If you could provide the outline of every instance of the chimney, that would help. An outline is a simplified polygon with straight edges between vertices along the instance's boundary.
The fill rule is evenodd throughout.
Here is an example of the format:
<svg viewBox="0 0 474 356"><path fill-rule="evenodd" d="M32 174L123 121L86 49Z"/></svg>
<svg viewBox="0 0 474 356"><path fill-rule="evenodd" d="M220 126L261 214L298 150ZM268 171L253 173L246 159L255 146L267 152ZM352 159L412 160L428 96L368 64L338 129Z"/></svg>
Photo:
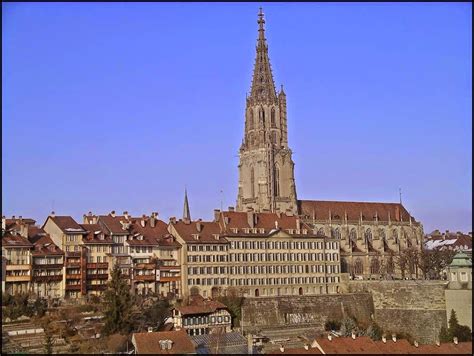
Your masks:
<svg viewBox="0 0 474 356"><path fill-rule="evenodd" d="M283 345L280 345L280 351L283 353L285 350Z"/></svg>
<svg viewBox="0 0 474 356"><path fill-rule="evenodd" d="M147 226L146 225L146 215L144 214L143 213L142 218L140 221L140 225L143 227Z"/></svg>
<svg viewBox="0 0 474 356"><path fill-rule="evenodd" d="M397 341L396 334L392 334L392 341L395 342Z"/></svg>
<svg viewBox="0 0 474 356"><path fill-rule="evenodd" d="M356 339L356 334L353 330L351 334L352 339L356 340L354 339Z"/></svg>
<svg viewBox="0 0 474 356"><path fill-rule="evenodd" d="M301 223L299 218L296 218L296 229L299 230L301 229Z"/></svg>
<svg viewBox="0 0 474 356"><path fill-rule="evenodd" d="M114 209L113 211L111 211L110 215L113 217L117 216L116 215L116 213Z"/></svg>
<svg viewBox="0 0 474 356"><path fill-rule="evenodd" d="M170 217L169 220L170 223L172 224L176 224L176 217Z"/></svg>
<svg viewBox="0 0 474 356"><path fill-rule="evenodd" d="M203 231L202 230L202 225L201 221L197 221L196 224L196 230L199 232Z"/></svg>
<svg viewBox="0 0 474 356"><path fill-rule="evenodd" d="M123 214L126 220L127 219L128 220L130 216L129 217L128 211L124 211Z"/></svg>
<svg viewBox="0 0 474 356"><path fill-rule="evenodd" d="M247 218L248 226L249 224L250 228L254 228L255 226L255 222L254 213L252 212L247 212Z"/></svg>
<svg viewBox="0 0 474 356"><path fill-rule="evenodd" d="M15 215L12 215L12 220L15 220L16 216L15 218Z"/></svg>
<svg viewBox="0 0 474 356"><path fill-rule="evenodd" d="M309 350L309 345L307 344L305 344L304 347L305 350Z"/></svg>
<svg viewBox="0 0 474 356"><path fill-rule="evenodd" d="M418 343L415 339L414 344L414 346L417 347L420 345Z"/></svg>
<svg viewBox="0 0 474 356"><path fill-rule="evenodd" d="M329 341L332 341L332 335L330 334L328 334L327 337Z"/></svg>
<svg viewBox="0 0 474 356"><path fill-rule="evenodd" d="M214 209L214 220L215 222L219 221L220 211L219 209Z"/></svg>
<svg viewBox="0 0 474 356"><path fill-rule="evenodd" d="M152 212L150 218L150 225L153 229L155 227L157 216L158 218L158 213L156 212Z"/></svg>
<svg viewBox="0 0 474 356"><path fill-rule="evenodd" d="M455 337L453 339L454 344L457 345L458 345L458 339L459 338Z"/></svg>
<svg viewBox="0 0 474 356"><path fill-rule="evenodd" d="M387 340L385 335L383 335L382 338L382 342L385 343L386 343Z"/></svg>
<svg viewBox="0 0 474 356"><path fill-rule="evenodd" d="M236 209L232 206L229 206L228 209L229 212L234 212L235 210Z"/></svg>
<svg viewBox="0 0 474 356"><path fill-rule="evenodd" d="M50 214L50 216L54 218L55 217L55 213L53 210ZM13 218L14 218L14 217L13 216Z"/></svg>
<svg viewBox="0 0 474 356"><path fill-rule="evenodd" d="M147 333L153 332L153 327L148 327L147 331L149 332Z"/></svg>
<svg viewBox="0 0 474 356"><path fill-rule="evenodd" d="M436 346L440 347L438 346L440 346L440 341L438 340L436 340Z"/></svg>

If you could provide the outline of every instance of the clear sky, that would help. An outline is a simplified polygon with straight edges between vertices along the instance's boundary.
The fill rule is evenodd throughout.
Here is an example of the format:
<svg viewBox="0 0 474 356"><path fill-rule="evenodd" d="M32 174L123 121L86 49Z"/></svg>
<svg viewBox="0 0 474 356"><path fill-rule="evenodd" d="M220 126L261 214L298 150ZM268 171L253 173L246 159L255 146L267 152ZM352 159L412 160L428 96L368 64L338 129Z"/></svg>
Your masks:
<svg viewBox="0 0 474 356"><path fill-rule="evenodd" d="M41 225L53 207L57 215L71 215L81 222L83 213L107 214L112 210L139 215L158 211L161 219L182 215L184 189L187 185L192 218L212 219L214 208L236 206L238 175L238 150L243 136L245 96L250 87L256 44L258 3L2 3L2 214L36 218ZM298 199L398 202L401 186L403 204L423 225L427 233L434 229L472 231L472 26L471 3L264 3L267 39L276 87L284 84L288 105L289 144L293 151Z"/></svg>

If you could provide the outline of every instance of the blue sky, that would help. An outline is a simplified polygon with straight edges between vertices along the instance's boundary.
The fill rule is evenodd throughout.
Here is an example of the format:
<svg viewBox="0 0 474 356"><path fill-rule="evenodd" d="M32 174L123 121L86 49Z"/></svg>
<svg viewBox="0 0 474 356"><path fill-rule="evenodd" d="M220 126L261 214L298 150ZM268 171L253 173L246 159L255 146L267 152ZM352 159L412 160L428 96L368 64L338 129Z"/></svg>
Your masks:
<svg viewBox="0 0 474 356"><path fill-rule="evenodd" d="M250 87L257 35L258 3L2 3L2 192L2 214L33 217L41 224L53 207L58 215L71 215L78 220L89 211L102 214L127 210L135 216L157 210L163 220L182 214L184 189L187 185L192 218L212 219L212 209L236 205L238 152L243 135L245 96ZM471 3L264 3L267 42L276 86L284 85L288 103L289 144L293 151L298 199L397 202L401 186L403 203L428 232L434 229L472 231L472 37Z"/></svg>

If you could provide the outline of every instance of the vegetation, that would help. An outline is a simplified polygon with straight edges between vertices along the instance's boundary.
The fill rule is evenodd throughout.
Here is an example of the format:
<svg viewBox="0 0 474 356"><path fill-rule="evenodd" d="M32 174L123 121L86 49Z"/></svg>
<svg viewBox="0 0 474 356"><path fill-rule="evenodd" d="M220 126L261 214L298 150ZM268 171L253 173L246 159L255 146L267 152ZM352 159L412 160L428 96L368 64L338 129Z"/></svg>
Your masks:
<svg viewBox="0 0 474 356"><path fill-rule="evenodd" d="M451 312L450 317L448 324L449 326L447 330L443 325L439 335L440 342L452 342L454 337L457 337L459 342L470 341L472 340L472 336L471 329L467 326L459 324L456 313L452 308Z"/></svg>
<svg viewBox="0 0 474 356"><path fill-rule="evenodd" d="M138 303L142 306L137 314L136 313L133 319L133 331L139 332L142 331L146 331L148 327L152 327L155 329L161 328L168 317L171 316L170 305L167 299L154 297L151 301L148 306L146 302Z"/></svg>
<svg viewBox="0 0 474 356"><path fill-rule="evenodd" d="M325 330L328 331L334 330L335 331L339 331L341 327L341 322L334 320L327 320L325 324Z"/></svg>
<svg viewBox="0 0 474 356"><path fill-rule="evenodd" d="M108 335L115 333L123 333L127 334L131 332L133 324L132 314L134 303L134 298L130 292L130 288L125 279L122 278L122 274L118 265L115 265L111 274L111 279L108 283L107 288L104 293L103 309L104 311L104 321L103 334Z"/></svg>
<svg viewBox="0 0 474 356"><path fill-rule="evenodd" d="M382 329L377 323L373 321L369 326L366 331L366 335L370 337L372 340L376 341L381 340L383 334L383 330Z"/></svg>
<svg viewBox="0 0 474 356"><path fill-rule="evenodd" d="M117 353L126 351L127 347L128 338L126 335L120 334L113 334L108 337L107 336L106 344L108 351L113 353Z"/></svg>
<svg viewBox="0 0 474 356"><path fill-rule="evenodd" d="M25 293L12 296L6 293L2 293L3 318L17 319L19 317L24 315L29 317L36 316L40 317L44 316L47 310L47 303L46 299L42 298L38 298L33 301L31 300L29 295Z"/></svg>
<svg viewBox="0 0 474 356"><path fill-rule="evenodd" d="M223 296L218 296L217 300L227 306L231 315L232 319L232 327L239 327L241 319L241 307L243 303L244 299L239 291L235 288L229 286Z"/></svg>
<svg viewBox="0 0 474 356"><path fill-rule="evenodd" d="M44 343L44 347L45 353L49 355L53 353L53 340L52 335L48 332L46 332L45 335Z"/></svg>
<svg viewBox="0 0 474 356"><path fill-rule="evenodd" d="M441 274L442 270L446 268L452 261L457 251L447 249L441 250L436 249L434 250L425 250L425 249L420 252L420 264L419 266L422 272L425 279L441 279Z"/></svg>

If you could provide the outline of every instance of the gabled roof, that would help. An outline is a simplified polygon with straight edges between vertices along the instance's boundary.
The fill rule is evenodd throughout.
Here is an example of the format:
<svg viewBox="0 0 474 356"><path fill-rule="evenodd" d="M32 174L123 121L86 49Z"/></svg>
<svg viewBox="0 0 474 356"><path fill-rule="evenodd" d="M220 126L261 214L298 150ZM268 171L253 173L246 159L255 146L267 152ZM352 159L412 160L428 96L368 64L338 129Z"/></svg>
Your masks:
<svg viewBox="0 0 474 356"><path fill-rule="evenodd" d="M18 234L14 234L7 232L2 238L2 247L9 248L13 248L26 247L30 248L34 246L28 240L28 239Z"/></svg>
<svg viewBox="0 0 474 356"><path fill-rule="evenodd" d="M132 339L137 354L186 354L195 353L195 345L188 334L183 330L178 331L149 332L135 333L133 334ZM159 342L165 340L172 340L172 347L168 350L161 350Z"/></svg>
<svg viewBox="0 0 474 356"><path fill-rule="evenodd" d="M48 218L52 220L61 230L63 232L67 234L67 233L74 234L83 234L87 232L70 216L49 216Z"/></svg>
<svg viewBox="0 0 474 356"><path fill-rule="evenodd" d="M64 253L53 241L47 233L45 236L41 236L34 244L34 247L32 253L33 256L50 255L63 255Z"/></svg>
<svg viewBox="0 0 474 356"><path fill-rule="evenodd" d="M83 242L86 244L112 244L113 242L110 236L106 235L102 228L99 224L80 224L80 225L87 233L83 238Z"/></svg>
<svg viewBox="0 0 474 356"><path fill-rule="evenodd" d="M287 216L286 214L272 213L268 212L264 213L244 212L226 211L222 211L219 216L219 220L218 221L222 229L229 230L235 228L241 229L248 228L252 228L263 229L267 232L276 228L277 227L285 230L290 229L297 229L297 220L300 219L296 216ZM300 221L300 229L306 229L310 230L310 227ZM253 217L254 225L252 226L248 223L252 221Z"/></svg>
<svg viewBox="0 0 474 356"><path fill-rule="evenodd" d="M124 216L119 215L113 216L109 214L110 215L100 215L98 218L99 222L105 225L106 228L113 234L129 234L128 230L124 230L121 222L127 222L132 223Z"/></svg>
<svg viewBox="0 0 474 356"><path fill-rule="evenodd" d="M168 225L164 221L155 219L155 225L151 227L150 218L146 217L140 218L131 218L132 223L130 229L130 233L131 237L137 234L143 236L143 240L139 240L134 238L126 242L130 245L143 246L160 246L179 247L180 245L173 237L168 231ZM141 225L143 221L144 226Z"/></svg>
<svg viewBox="0 0 474 356"><path fill-rule="evenodd" d="M345 218L345 214L347 214L347 219L352 221L360 219L362 213L364 221L374 221L376 214L379 221L388 221L389 213L391 221L409 221L410 215L405 208L401 204L397 203L367 202L328 201L308 200L298 200L298 210L300 214L312 218L314 214L315 219L329 219L329 212L334 220L337 215L341 221ZM412 221L415 222L415 220L412 216Z"/></svg>

